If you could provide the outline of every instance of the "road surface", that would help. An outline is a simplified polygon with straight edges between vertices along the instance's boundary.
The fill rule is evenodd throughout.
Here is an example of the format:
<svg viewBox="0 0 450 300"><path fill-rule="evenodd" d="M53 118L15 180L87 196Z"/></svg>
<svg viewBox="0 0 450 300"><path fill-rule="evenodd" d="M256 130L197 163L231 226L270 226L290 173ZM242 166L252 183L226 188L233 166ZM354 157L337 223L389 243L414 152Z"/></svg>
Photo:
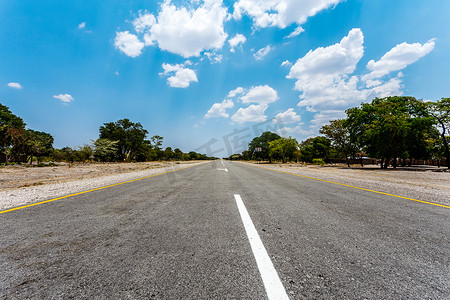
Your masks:
<svg viewBox="0 0 450 300"><path fill-rule="evenodd" d="M153 177L98 190L38 205L0 214L0 299L46 298L61 299L303 299L450 299L450 209L277 172L239 163L216 161Z"/></svg>

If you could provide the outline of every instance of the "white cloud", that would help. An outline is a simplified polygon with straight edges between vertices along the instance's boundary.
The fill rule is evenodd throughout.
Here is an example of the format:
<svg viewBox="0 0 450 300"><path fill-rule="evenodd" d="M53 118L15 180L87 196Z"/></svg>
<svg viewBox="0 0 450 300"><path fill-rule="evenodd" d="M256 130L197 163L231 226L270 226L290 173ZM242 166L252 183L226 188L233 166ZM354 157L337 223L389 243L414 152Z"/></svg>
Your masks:
<svg viewBox="0 0 450 300"><path fill-rule="evenodd" d="M364 38L360 29L352 29L347 36L342 39L340 43L325 48L321 47L310 51L303 57L299 59L291 69L287 78L296 79L295 89L301 92L299 106L305 106L308 111L324 113L342 111L347 108L378 97L384 97L396 95L402 95L402 80L403 74L399 73L389 80L380 80L382 76L394 71L405 67L409 64L414 62L431 51L434 47L434 41L430 40L427 44L400 44L387 53L377 62L372 61L367 66L372 72L364 76L353 75L357 64L363 56L364 50L363 46ZM319 121L320 114L314 119Z"/></svg>
<svg viewBox="0 0 450 300"><path fill-rule="evenodd" d="M261 60L273 50L273 47L270 45L267 46L257 51L254 55L255 59L257 60Z"/></svg>
<svg viewBox="0 0 450 300"><path fill-rule="evenodd" d="M234 98L236 95L241 94L245 91L244 90L242 87L239 87L235 89L230 91L228 95L228 98Z"/></svg>
<svg viewBox="0 0 450 300"><path fill-rule="evenodd" d="M114 43L116 48L117 48L121 51L127 55L131 57L135 57L139 56L142 52L143 47L144 49L144 43L140 41L136 35L132 34L128 31L124 31L122 32L116 32L116 37Z"/></svg>
<svg viewBox="0 0 450 300"><path fill-rule="evenodd" d="M295 37L299 35L303 32L306 31L300 26L296 28L293 32L289 34L286 38L291 38Z"/></svg>
<svg viewBox="0 0 450 300"><path fill-rule="evenodd" d="M240 34L236 34L234 37L229 40L229 44L231 49L230 48L230 52L234 52L235 51L234 49L236 46L244 44L246 41L246 37L244 35Z"/></svg>
<svg viewBox="0 0 450 300"><path fill-rule="evenodd" d="M23 88L21 84L19 83L13 82L11 82L7 84L7 86L13 88L17 89L21 89Z"/></svg>
<svg viewBox="0 0 450 300"><path fill-rule="evenodd" d="M78 25L78 29L81 29L85 28L86 24L87 23L83 22Z"/></svg>
<svg viewBox="0 0 450 300"><path fill-rule="evenodd" d="M247 122L262 122L266 121L267 117L264 113L267 108L267 105L263 104L261 105L250 105L249 107L245 108L240 108L231 118L231 120L237 123L241 124Z"/></svg>
<svg viewBox="0 0 450 300"><path fill-rule="evenodd" d="M161 9L156 18L152 15L148 13L141 14L133 23L137 32L145 32L144 39L147 46L156 43L162 49L182 56L186 58L195 56L199 56L202 51L220 49L222 48L228 35L224 32L223 24L227 17L227 10L222 4L222 0L216 0L192 1L190 8L182 7L176 7L170 0L166 0L161 5ZM197 7L191 7L197 5Z"/></svg>
<svg viewBox="0 0 450 300"><path fill-rule="evenodd" d="M343 0L260 0L240 0L234 4L233 18L240 19L244 13L252 18L254 22L254 27L261 28L272 26L276 26L280 28L284 28L290 24L295 23L300 25L306 22L307 18L315 15L322 10L333 7Z"/></svg>
<svg viewBox="0 0 450 300"><path fill-rule="evenodd" d="M286 61L283 61L281 65L282 67L285 66L292 66L292 63L288 60L284 60Z"/></svg>
<svg viewBox="0 0 450 300"><path fill-rule="evenodd" d="M150 29L152 26L156 24L156 18L151 14L147 12L145 13L140 12L140 13L139 17L133 20L132 23L136 31L136 32L141 33L145 31Z"/></svg>
<svg viewBox="0 0 450 300"><path fill-rule="evenodd" d="M191 82L198 82L198 80L195 71L189 68L185 68L183 64L176 64L174 65L163 63L162 67L164 70L164 72L159 74L162 76L171 76L166 80L171 87L184 88L188 88Z"/></svg>
<svg viewBox="0 0 450 300"><path fill-rule="evenodd" d="M67 94L61 94L57 95L54 95L53 98L58 99L64 103L69 103L73 101L74 99L71 95Z"/></svg>
<svg viewBox="0 0 450 300"><path fill-rule="evenodd" d="M205 118L218 118L220 117L229 118L229 114L225 112L227 111L226 110L234 107L234 104L232 100L227 99L220 102L222 103L217 103L213 104L209 111L206 113Z"/></svg>
<svg viewBox="0 0 450 300"><path fill-rule="evenodd" d="M223 55L215 53L216 52L204 52L204 55L213 63L220 63L222 60L223 59Z"/></svg>
<svg viewBox="0 0 450 300"><path fill-rule="evenodd" d="M300 106L315 106L319 109L324 108L347 106L351 102L358 102L365 97L357 90L359 80L356 76L348 77L354 71L358 62L362 58L364 51L363 45L364 39L361 29L352 29L347 36L338 43L325 48L320 47L315 50L309 51L304 57L299 59L292 67L287 78L296 79L295 89L302 92Z"/></svg>
<svg viewBox="0 0 450 300"><path fill-rule="evenodd" d="M341 119L346 117L346 114L344 110L329 110L325 111L322 111L318 113L315 114L310 122L310 129L317 132L322 126L326 124L331 120Z"/></svg>
<svg viewBox="0 0 450 300"><path fill-rule="evenodd" d="M303 125L304 124L300 124L294 127L284 127L283 130L286 133L291 135L295 135L305 137L316 135L316 133L314 130L310 129L305 129Z"/></svg>
<svg viewBox="0 0 450 300"><path fill-rule="evenodd" d="M435 43L434 39L430 39L426 44L414 43L412 44L404 43L397 45L388 52L378 61L370 60L367 65L367 68L372 72L363 76L363 80L369 80L373 79L380 78L394 71L398 71L403 69L410 65L429 53L434 49Z"/></svg>
<svg viewBox="0 0 450 300"><path fill-rule="evenodd" d="M275 123L278 119L281 119L282 123L285 124L289 124L296 123L300 122L301 118L294 110L293 108L290 108L284 112L277 114L274 120Z"/></svg>
<svg viewBox="0 0 450 300"><path fill-rule="evenodd" d="M276 90L267 85L263 85L265 86L260 86L252 87L248 93L241 97L242 102L245 103L254 103L261 104L265 105L276 101L277 99L278 101L278 95Z"/></svg>

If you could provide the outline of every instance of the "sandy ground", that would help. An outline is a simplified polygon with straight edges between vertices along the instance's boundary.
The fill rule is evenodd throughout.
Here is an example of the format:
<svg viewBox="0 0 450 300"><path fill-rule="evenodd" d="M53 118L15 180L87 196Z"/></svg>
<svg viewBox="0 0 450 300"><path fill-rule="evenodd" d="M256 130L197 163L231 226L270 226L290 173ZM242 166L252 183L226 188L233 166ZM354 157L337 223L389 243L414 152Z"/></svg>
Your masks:
<svg viewBox="0 0 450 300"><path fill-rule="evenodd" d="M23 205L70 194L84 191L103 186L174 170L192 165L200 164L205 162L187 161L189 162L156 162L134 163L103 163L81 164L60 164L54 167L39 167L9 166L0 168L0 210Z"/></svg>
<svg viewBox="0 0 450 300"><path fill-rule="evenodd" d="M11 166L0 168L0 210L36 202L120 182L174 170L191 165L205 162L147 162L145 163L125 163L63 164L53 167L37 167ZM317 166L297 164L256 164L258 166L341 183L412 198L446 205L450 205L450 172L444 172L393 170L381 170L372 166L347 168L343 166Z"/></svg>
<svg viewBox="0 0 450 300"><path fill-rule="evenodd" d="M296 174L355 186L425 201L429 201L446 205L450 205L450 172L435 172L430 170L424 171L421 167L417 167L416 171L408 170L394 169L382 170L378 166L369 165L364 167L354 166L351 169L344 166L321 166L298 164L257 164L253 163L253 165ZM441 168L442 171L446 168Z"/></svg>
<svg viewBox="0 0 450 300"><path fill-rule="evenodd" d="M141 171L146 170L167 167L178 164L188 164L192 162L144 162L140 163L96 163L76 164L58 163L58 166L34 167L27 167L24 165L16 165L0 168L0 190L14 189L24 187L37 186L46 184L57 183L81 180L103 176Z"/></svg>

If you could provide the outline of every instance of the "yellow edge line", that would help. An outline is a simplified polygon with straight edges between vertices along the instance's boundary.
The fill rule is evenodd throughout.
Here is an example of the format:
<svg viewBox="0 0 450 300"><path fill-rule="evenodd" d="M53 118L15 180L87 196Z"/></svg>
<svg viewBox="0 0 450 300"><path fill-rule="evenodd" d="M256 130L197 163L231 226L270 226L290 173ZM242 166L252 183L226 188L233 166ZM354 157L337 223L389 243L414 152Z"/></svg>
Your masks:
<svg viewBox="0 0 450 300"><path fill-rule="evenodd" d="M1 214L18 210L38 205L58 200L75 196L91 192L108 188L120 185L137 181L149 178L166 174L173 172L178 171L192 167L196 166L198 165L193 165L195 166L189 166L178 169L156 174L143 177L126 181L101 187L97 188L72 194L67 195L60 197L39 202L26 205L13 208L2 211L0 211L0 215Z"/></svg>
<svg viewBox="0 0 450 300"><path fill-rule="evenodd" d="M297 174L278 170L276 170L251 164L246 164L248 165L259 168L277 172L283 173L300 177L314 180L333 184L352 188L371 192L384 195L400 198L404 199L432 205L446 208L450 208L450 206L448 206L432 202L429 202L412 198L405 197L397 195L387 193L373 190L359 187L340 183L316 178Z"/></svg>

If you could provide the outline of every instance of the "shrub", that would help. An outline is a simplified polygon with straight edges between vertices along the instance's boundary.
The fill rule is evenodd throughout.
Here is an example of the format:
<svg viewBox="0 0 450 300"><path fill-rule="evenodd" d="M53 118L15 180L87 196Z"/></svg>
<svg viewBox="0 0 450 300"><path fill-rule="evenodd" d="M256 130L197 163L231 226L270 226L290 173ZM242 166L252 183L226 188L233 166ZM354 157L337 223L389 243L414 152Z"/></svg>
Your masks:
<svg viewBox="0 0 450 300"><path fill-rule="evenodd" d="M313 160L313 164L316 165L325 165L325 163L322 158L314 158Z"/></svg>

